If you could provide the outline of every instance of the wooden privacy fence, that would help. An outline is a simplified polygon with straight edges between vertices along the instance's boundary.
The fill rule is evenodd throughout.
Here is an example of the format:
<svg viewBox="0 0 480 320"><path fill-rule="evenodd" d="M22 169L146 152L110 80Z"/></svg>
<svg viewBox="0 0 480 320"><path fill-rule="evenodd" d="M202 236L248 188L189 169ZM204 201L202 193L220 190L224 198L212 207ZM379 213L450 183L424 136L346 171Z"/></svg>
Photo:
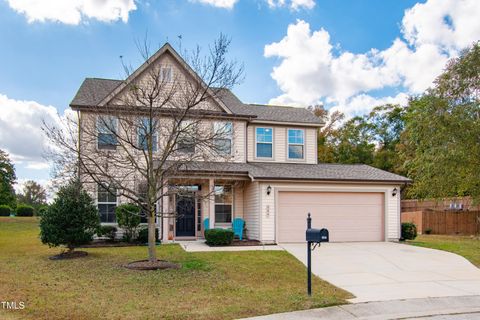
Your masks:
<svg viewBox="0 0 480 320"><path fill-rule="evenodd" d="M430 199L422 200L401 200L401 212L409 212L427 210L434 210L438 211L449 210L452 205L460 206L465 211L480 211L480 204L474 204L473 200L469 197L460 197L458 198Z"/></svg>
<svg viewBox="0 0 480 320"><path fill-rule="evenodd" d="M412 222L416 224L418 232L424 234L426 230L431 230L431 234L451 234L474 235L480 233L480 211L442 211L425 210L421 211L403 212L401 218L401 222Z"/></svg>

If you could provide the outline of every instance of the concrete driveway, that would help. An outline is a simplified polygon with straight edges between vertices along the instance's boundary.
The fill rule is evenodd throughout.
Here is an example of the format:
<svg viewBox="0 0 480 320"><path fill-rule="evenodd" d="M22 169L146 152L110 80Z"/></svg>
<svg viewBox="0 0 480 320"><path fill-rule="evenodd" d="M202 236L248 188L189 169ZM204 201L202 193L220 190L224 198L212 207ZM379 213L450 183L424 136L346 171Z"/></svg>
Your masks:
<svg viewBox="0 0 480 320"><path fill-rule="evenodd" d="M350 302L362 302L435 297L480 295L480 270L461 256L447 252L401 244L385 242L372 242L370 243L325 243L319 248L312 252L312 272L321 278L352 293L357 297ZM282 244L281 246L301 261L306 264L306 244Z"/></svg>

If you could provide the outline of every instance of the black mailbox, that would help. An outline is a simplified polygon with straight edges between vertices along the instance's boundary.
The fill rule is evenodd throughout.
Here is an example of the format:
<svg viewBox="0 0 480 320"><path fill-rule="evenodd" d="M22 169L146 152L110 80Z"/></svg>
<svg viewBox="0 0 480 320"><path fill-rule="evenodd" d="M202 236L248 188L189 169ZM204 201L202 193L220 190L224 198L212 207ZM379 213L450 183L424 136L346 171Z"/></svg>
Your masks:
<svg viewBox="0 0 480 320"><path fill-rule="evenodd" d="M329 233L327 229L315 229L311 228L306 230L306 241L309 242L314 242L318 243L323 242L329 242Z"/></svg>

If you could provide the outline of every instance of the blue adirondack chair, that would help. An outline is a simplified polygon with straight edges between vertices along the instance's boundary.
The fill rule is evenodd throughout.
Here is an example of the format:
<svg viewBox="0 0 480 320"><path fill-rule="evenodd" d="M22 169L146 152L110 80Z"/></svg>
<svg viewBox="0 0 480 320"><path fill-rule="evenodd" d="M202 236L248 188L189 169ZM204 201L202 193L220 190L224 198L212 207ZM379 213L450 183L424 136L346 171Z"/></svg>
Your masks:
<svg viewBox="0 0 480 320"><path fill-rule="evenodd" d="M234 233L234 236L238 236L238 237L241 241L243 237L243 231L245 223L245 221L241 218L235 218L232 225Z"/></svg>
<svg viewBox="0 0 480 320"><path fill-rule="evenodd" d="M205 218L203 224L204 222L204 231L209 230L210 228L210 222L209 224L210 219L209 218Z"/></svg>

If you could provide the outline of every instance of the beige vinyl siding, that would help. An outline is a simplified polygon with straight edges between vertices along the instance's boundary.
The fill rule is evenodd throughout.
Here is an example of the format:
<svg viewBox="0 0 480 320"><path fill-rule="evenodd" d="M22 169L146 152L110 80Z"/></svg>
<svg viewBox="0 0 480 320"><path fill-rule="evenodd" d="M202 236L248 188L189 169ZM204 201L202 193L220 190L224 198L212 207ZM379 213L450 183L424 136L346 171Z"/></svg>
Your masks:
<svg viewBox="0 0 480 320"><path fill-rule="evenodd" d="M233 152L234 162L242 162L242 163L246 162L245 145L246 141L245 138L246 126L246 122L242 121L236 121L234 122L233 123Z"/></svg>
<svg viewBox="0 0 480 320"><path fill-rule="evenodd" d="M316 146L317 142L317 128L301 127L282 126L267 124L264 125L258 124L247 126L247 144L248 148L247 153L247 160L250 162L265 162L270 161L283 163L287 162L292 163L302 163L317 164ZM267 127L273 129L273 159L256 158L256 141L255 132L257 127ZM288 145L287 141L288 131L289 128L296 128L303 129L305 133L304 159L292 160L288 159Z"/></svg>
<svg viewBox="0 0 480 320"><path fill-rule="evenodd" d="M255 133L254 126L251 126L251 125L247 127L247 161L254 161L255 145Z"/></svg>
<svg viewBox="0 0 480 320"><path fill-rule="evenodd" d="M276 226L275 216L277 212L276 207L276 195L279 190L285 190L292 191L296 190L303 191L355 192L382 192L385 196L385 218L386 223L385 232L385 239L395 241L399 239L400 235L400 208L399 204L400 198L400 192L393 198L391 194L395 186L399 191L401 186L389 185L359 184L339 184L288 182L260 182L261 213L262 237L260 240L264 242L276 242L275 234ZM266 193L266 189L269 184L273 188L269 197Z"/></svg>
<svg viewBox="0 0 480 320"><path fill-rule="evenodd" d="M305 157L306 163L313 164L317 164L318 162L317 151L317 129L315 128L307 128L305 134L306 138Z"/></svg>
<svg viewBox="0 0 480 320"><path fill-rule="evenodd" d="M242 186L238 185L239 186L234 186L234 193L233 197L234 203L233 212L232 223L234 218L244 218L244 199L243 190Z"/></svg>
<svg viewBox="0 0 480 320"><path fill-rule="evenodd" d="M246 233L247 238L256 240L260 240L260 233L261 223L259 214L259 210L260 206L259 203L260 199L259 194L259 188L260 186L258 182L248 182L244 188L244 218L246 225L247 232Z"/></svg>
<svg viewBox="0 0 480 320"><path fill-rule="evenodd" d="M287 128L283 127L274 127L274 158L275 162L285 162L286 160L286 152L287 148L286 143L286 134Z"/></svg>

